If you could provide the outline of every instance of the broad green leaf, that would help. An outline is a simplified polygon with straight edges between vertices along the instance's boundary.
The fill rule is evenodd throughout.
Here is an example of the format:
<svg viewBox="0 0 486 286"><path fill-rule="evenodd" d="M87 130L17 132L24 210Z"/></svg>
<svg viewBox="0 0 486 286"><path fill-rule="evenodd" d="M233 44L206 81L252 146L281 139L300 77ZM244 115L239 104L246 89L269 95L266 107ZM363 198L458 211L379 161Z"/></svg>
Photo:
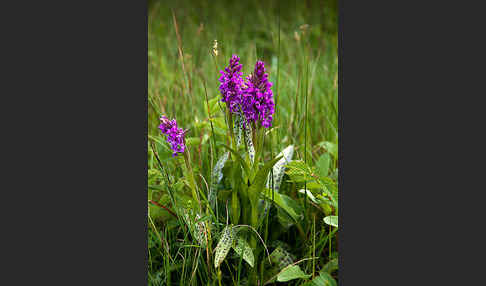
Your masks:
<svg viewBox="0 0 486 286"><path fill-rule="evenodd" d="M252 267L254 266L254 258L252 250L248 243L243 238L239 237L238 236L235 246L233 246L233 248L238 255L242 256L245 261Z"/></svg>
<svg viewBox="0 0 486 286"><path fill-rule="evenodd" d="M306 279L312 276L313 275L307 274L306 274L302 271L298 265L293 265L285 268L281 271L277 277L277 281L282 282L284 282L292 280L301 278L302 279Z"/></svg>
<svg viewBox="0 0 486 286"><path fill-rule="evenodd" d="M320 272L326 272L330 274L338 269L338 258L336 258L329 261L329 262L324 265Z"/></svg>
<svg viewBox="0 0 486 286"><path fill-rule="evenodd" d="M330 161L331 163L331 158L329 154L330 153L325 153L321 155L317 163L319 173L320 177L324 177L328 176Z"/></svg>
<svg viewBox="0 0 486 286"><path fill-rule="evenodd" d="M288 200L292 200L291 198L287 196L274 191L273 194L273 198L275 203L280 207L286 211L295 221L296 222L300 219L301 215L300 217L293 208L288 204ZM263 192L263 194L267 199L271 201L272 199L272 190L265 188Z"/></svg>
<svg viewBox="0 0 486 286"><path fill-rule="evenodd" d="M234 233L233 227L234 226L231 225L227 226L223 229L221 237L215 249L214 248L215 255L214 262L215 268L218 268L220 265L224 260L233 244L235 234Z"/></svg>
<svg viewBox="0 0 486 286"><path fill-rule="evenodd" d="M323 219L326 224L336 227L338 227L338 216L328 216Z"/></svg>
<svg viewBox="0 0 486 286"><path fill-rule="evenodd" d="M263 191L266 180L271 168L274 166L277 161L281 159L281 157L277 157L267 162L257 173L251 185L248 190L248 192L255 202L258 197L259 193Z"/></svg>
<svg viewBox="0 0 486 286"><path fill-rule="evenodd" d="M285 206L287 206L287 209L293 210L297 215L297 219L301 220L303 216L303 207L289 196L283 195L281 193L280 197L281 197L283 201ZM278 221L286 228L288 228L293 225L298 221L289 215L288 211L287 211L280 207L278 207L277 210Z"/></svg>
<svg viewBox="0 0 486 286"><path fill-rule="evenodd" d="M295 200L289 196L282 194L281 195L281 196L286 205L288 205L291 209L295 210L294 211L301 220L303 217L304 210L303 205L300 204Z"/></svg>
<svg viewBox="0 0 486 286"><path fill-rule="evenodd" d="M316 277L312 280L310 285L315 286L337 286L337 283L333 277L329 274L325 272L321 272L319 276Z"/></svg>

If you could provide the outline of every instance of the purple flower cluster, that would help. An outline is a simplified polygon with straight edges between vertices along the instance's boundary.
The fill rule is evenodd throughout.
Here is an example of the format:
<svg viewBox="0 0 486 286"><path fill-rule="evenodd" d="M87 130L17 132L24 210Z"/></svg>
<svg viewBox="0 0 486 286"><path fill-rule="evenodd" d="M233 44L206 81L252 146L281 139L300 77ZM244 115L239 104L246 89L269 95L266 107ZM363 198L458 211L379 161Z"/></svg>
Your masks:
<svg viewBox="0 0 486 286"><path fill-rule="evenodd" d="M274 105L273 94L271 90L272 83L268 81L268 76L265 72L264 62L257 60L253 74L249 75L243 82L241 70L242 66L239 62L239 56L233 55L228 66L224 71L220 71L222 75L219 81L221 82L220 89L222 96L222 101L226 103L231 113L240 114L244 116L247 123L260 121L264 128L269 128L273 119L274 109Z"/></svg>
<svg viewBox="0 0 486 286"><path fill-rule="evenodd" d="M220 72L222 75L219 80L221 83L219 89L222 95L222 102L226 102L230 112L235 113L239 113L239 104L240 104L243 85L243 81L242 77L243 73L241 71L242 66L239 62L240 58L234 54L230 59L229 66Z"/></svg>
<svg viewBox="0 0 486 286"><path fill-rule="evenodd" d="M270 127L273 119L274 109L275 106L273 98L273 93L271 89L272 83L268 81L268 75L265 71L264 61L257 61L253 74L249 75L245 84L246 85L242 100L242 106L243 112L247 121L260 121L263 127L268 128Z"/></svg>
<svg viewBox="0 0 486 286"><path fill-rule="evenodd" d="M170 120L165 116L160 117L161 123L159 127L162 133L167 135L167 141L171 146L171 148L174 152L172 156L177 156L178 153L183 153L185 150L184 138L185 132L182 128L178 128L177 124L176 119Z"/></svg>

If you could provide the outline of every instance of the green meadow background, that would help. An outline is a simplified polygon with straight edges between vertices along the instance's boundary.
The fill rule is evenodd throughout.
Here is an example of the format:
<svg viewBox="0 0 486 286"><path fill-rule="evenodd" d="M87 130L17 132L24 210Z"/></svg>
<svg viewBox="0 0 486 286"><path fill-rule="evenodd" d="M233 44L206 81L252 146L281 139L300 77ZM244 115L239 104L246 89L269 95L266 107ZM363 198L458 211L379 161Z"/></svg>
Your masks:
<svg viewBox="0 0 486 286"><path fill-rule="evenodd" d="M205 100L203 82L203 77L206 81L209 100L219 95L219 72L211 55L214 40L218 41L219 54L216 58L218 69L222 69L227 64L232 54L240 55L244 76L251 72L257 59L264 60L273 85L273 90L276 100L277 122L280 138L288 136L288 141L298 140L302 132L302 119L305 88L308 92L308 124L312 131L310 135L312 144L324 140L333 141L337 140L337 72L338 68L337 45L337 1L195 1L179 0L177 1L150 1L148 15L148 94L150 102L149 107L149 134L157 134L158 114L162 113L177 118L187 129L196 119L204 120ZM172 12L174 13L178 26L179 37L177 36ZM183 65L178 49L180 45L183 52ZM279 69L279 78L277 81L277 65Z"/></svg>

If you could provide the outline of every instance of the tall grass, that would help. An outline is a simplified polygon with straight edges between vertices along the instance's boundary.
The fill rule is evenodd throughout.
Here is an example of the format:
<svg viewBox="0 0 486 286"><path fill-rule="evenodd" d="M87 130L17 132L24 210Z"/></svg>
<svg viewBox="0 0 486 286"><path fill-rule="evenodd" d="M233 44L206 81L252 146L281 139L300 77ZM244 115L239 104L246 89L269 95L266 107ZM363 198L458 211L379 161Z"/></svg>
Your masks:
<svg viewBox="0 0 486 286"><path fill-rule="evenodd" d="M149 220L148 241L149 245L148 266L149 285L250 285L252 275L261 282L269 281L268 258L261 244L254 254L260 269L247 268L245 261L232 251L218 269L213 268L214 248L220 239L223 228L233 220L231 209L231 191L220 190L214 214L208 208L196 221L204 223L210 231L205 249L194 238L183 219L176 213L174 196L184 188L181 178L186 177L184 160L180 157L173 158L158 128L160 115L177 118L178 124L190 130L187 135L191 166L202 209L206 203L210 187L213 183L213 167L226 150L220 144L232 145L227 140L224 117L218 109L225 107L217 104L220 71L233 53L241 57L245 76L251 72L257 59L265 61L273 86L276 108L272 131L265 137L263 158L268 161L290 144L295 146L294 160L303 160L310 166L318 166L313 170L327 180L337 182L337 157L333 149L338 143L337 114L337 1L193 1L149 1L148 40L149 155ZM307 180L301 184L290 175L285 175L281 193L295 200L297 209L302 209L303 220L287 228L282 225L287 216L277 207L271 208L258 232L273 255L279 244L283 244L284 253L294 256L293 263L306 258L298 264L304 273L311 273L312 277L288 281L287 285L303 285L326 269L335 276L336 236L337 229L324 223L322 219L325 215L336 214L330 207L321 207L304 194L297 192L301 188L308 189ZM214 39L218 44L218 55L213 54ZM249 242L253 236L249 230L246 238ZM283 269L277 267L276 274ZM279 261L286 259L278 256Z"/></svg>

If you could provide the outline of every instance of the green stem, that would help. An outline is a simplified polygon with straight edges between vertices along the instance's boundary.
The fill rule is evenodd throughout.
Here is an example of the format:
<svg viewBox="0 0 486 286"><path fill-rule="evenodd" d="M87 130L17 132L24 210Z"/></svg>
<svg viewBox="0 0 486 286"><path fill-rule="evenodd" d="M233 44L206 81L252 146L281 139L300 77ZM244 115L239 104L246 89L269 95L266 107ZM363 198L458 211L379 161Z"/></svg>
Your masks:
<svg viewBox="0 0 486 286"><path fill-rule="evenodd" d="M250 208L246 210L245 215L246 213L246 222L250 221L250 226L256 229L258 222L258 215L257 200L256 200L252 198L250 196L248 201L247 199L247 204L249 201L249 204ZM250 246L254 251L255 259L257 254L256 251L257 242L255 237L254 236L250 236L249 240L249 244ZM256 258L255 261L257 261Z"/></svg>
<svg viewBox="0 0 486 286"><path fill-rule="evenodd" d="M329 226L329 261L331 258L331 246L332 240L331 242L332 237L331 230L331 226Z"/></svg>
<svg viewBox="0 0 486 286"><path fill-rule="evenodd" d="M304 125L304 163L308 164L307 163L307 114L308 112L307 107L308 87L308 66L307 61L305 56L304 59L305 57L304 63L305 61L305 90L304 88L305 96L305 104ZM304 211L308 210L307 209L307 195L304 196L305 201L304 206ZM305 176L304 187L304 189L307 190L307 173Z"/></svg>
<svg viewBox="0 0 486 286"><path fill-rule="evenodd" d="M218 267L217 277L218 275L218 282L219 286L223 285L221 283L221 271Z"/></svg>
<svg viewBox="0 0 486 286"><path fill-rule="evenodd" d="M201 209L200 201L198 196L197 193L195 180L191 164L190 163L189 155L189 151L187 148L184 153L184 160L187 171L187 178L189 182L189 185L191 189L193 198L198 204Z"/></svg>
<svg viewBox="0 0 486 286"><path fill-rule="evenodd" d="M314 213L313 220L313 250L312 257L315 257L315 247L316 249L315 242L316 238L315 227L315 215ZM312 262L313 263L312 270L312 278L316 277L315 276L315 259L313 259Z"/></svg>
<svg viewBox="0 0 486 286"><path fill-rule="evenodd" d="M256 229L257 229L258 225L258 209L257 204L258 206L258 201L256 200L251 200L251 208L250 225ZM252 248L252 249L256 249L256 244L257 242L255 237L253 235L250 240L250 244Z"/></svg>
<svg viewBox="0 0 486 286"><path fill-rule="evenodd" d="M232 201L231 203L233 219L233 224L237 225L239 220L240 214L239 202L238 193L236 189L233 189L232 194Z"/></svg>

